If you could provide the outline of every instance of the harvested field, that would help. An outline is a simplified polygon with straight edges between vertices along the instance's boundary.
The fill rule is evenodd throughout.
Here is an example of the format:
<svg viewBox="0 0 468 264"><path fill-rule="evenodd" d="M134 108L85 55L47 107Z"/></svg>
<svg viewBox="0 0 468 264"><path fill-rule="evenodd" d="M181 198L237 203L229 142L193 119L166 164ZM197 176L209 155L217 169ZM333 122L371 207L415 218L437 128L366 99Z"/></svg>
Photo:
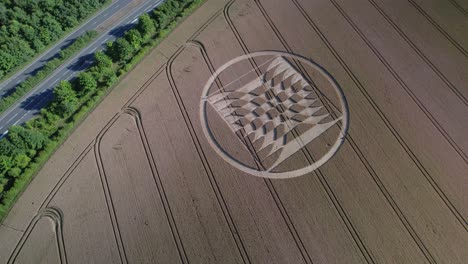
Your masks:
<svg viewBox="0 0 468 264"><path fill-rule="evenodd" d="M34 179L0 227L0 260L6 263L391 263L468 263L468 139L468 46L466 2L461 0L438 1L408 0L238 0L228 1L208 0L120 82L95 111L83 122Z"/></svg>

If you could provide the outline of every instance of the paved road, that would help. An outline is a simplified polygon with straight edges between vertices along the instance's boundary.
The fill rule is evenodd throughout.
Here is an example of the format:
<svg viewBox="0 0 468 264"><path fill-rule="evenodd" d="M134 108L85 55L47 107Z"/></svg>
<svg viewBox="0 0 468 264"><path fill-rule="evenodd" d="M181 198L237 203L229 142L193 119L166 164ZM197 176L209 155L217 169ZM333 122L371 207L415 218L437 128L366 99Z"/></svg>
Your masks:
<svg viewBox="0 0 468 264"><path fill-rule="evenodd" d="M164 0L147 0L126 14L108 30L102 34L74 57L63 64L46 79L37 86L18 102L0 116L0 135L5 135L9 127L23 123L31 118L41 110L52 98L52 89L62 80L68 80L74 77L81 71L87 68L91 63L92 56L95 52L104 48L106 42L111 41L120 36L127 30L136 24L137 19L140 15L153 9ZM95 29L113 14L132 0L118 0L79 29L80 33L72 33L75 38L87 30ZM0 85L0 93L7 90L13 84L22 78L31 70L26 70L16 76L12 76L13 81L9 80ZM53 47L55 54L49 54L53 57L64 44ZM34 64L47 59L47 55L42 56L44 57L32 63ZM68 35L67 39L71 38Z"/></svg>
<svg viewBox="0 0 468 264"><path fill-rule="evenodd" d="M63 49L72 43L72 41L87 31L95 29L107 19L130 3L133 0L117 0L109 6L95 15L95 16L76 29L47 51L28 65L11 77L5 80L0 83L0 95L2 95L9 90L13 88L43 66L47 62L57 56L59 51Z"/></svg>

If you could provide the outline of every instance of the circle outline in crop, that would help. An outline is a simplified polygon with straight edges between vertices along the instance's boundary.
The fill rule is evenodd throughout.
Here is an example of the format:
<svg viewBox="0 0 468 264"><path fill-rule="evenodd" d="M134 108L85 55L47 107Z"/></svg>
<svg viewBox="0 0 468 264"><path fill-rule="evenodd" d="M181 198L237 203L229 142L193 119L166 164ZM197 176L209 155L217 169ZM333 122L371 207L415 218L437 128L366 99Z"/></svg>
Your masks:
<svg viewBox="0 0 468 264"><path fill-rule="evenodd" d="M281 179L297 177L304 175L313 171L321 166L331 159L337 152L343 143L348 130L349 122L349 114L347 102L343 92L341 88L332 76L322 67L311 60L299 55L278 51L259 51L237 57L225 63L215 71L204 86L200 102L200 120L202 124L202 130L210 145L213 150L232 166L246 173L259 177L275 179ZM251 59L261 56L279 56L288 57L311 66L315 70L324 76L334 89L336 93L342 108L341 129L334 143L325 155L313 163L302 168L291 171L279 172L274 172L252 168L235 159L221 147L208 126L207 107L208 103L206 99L209 95L209 92L214 82L223 71L232 65L243 60Z"/></svg>

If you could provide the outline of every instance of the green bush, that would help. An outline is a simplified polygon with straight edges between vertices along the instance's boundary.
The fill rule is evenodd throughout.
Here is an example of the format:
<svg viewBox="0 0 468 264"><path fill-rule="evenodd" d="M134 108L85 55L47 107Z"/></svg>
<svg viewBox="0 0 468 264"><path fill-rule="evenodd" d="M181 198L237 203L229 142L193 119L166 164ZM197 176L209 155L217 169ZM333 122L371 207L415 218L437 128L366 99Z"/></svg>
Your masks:
<svg viewBox="0 0 468 264"><path fill-rule="evenodd" d="M20 154L15 157L13 162L14 164L14 166L16 166L22 169L26 167L29 163L32 160L25 154Z"/></svg>
<svg viewBox="0 0 468 264"><path fill-rule="evenodd" d="M21 173L21 169L16 167L11 169L8 172L8 176L15 178L19 177L19 176Z"/></svg>

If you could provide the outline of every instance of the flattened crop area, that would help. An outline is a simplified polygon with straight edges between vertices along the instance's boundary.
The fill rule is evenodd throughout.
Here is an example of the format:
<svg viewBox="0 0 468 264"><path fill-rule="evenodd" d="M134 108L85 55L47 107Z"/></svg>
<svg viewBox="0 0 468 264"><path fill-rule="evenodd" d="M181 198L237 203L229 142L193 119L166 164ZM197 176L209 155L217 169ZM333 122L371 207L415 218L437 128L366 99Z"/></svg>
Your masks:
<svg viewBox="0 0 468 264"><path fill-rule="evenodd" d="M132 72L123 81L76 131L36 177L0 227L0 260L12 263L380 263L468 263L468 199L468 100L468 17L463 0L438 1L434 0L250 0L216 1L209 1L184 22ZM261 54L243 59L224 69L223 65L247 54Z"/></svg>

